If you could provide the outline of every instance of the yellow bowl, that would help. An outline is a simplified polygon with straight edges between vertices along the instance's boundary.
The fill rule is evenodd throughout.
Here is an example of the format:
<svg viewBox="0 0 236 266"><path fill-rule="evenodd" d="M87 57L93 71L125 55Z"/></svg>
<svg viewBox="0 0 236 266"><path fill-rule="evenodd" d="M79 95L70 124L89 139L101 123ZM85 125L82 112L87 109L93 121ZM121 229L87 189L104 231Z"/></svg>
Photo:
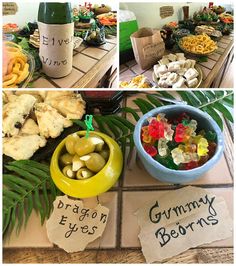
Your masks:
<svg viewBox="0 0 236 266"><path fill-rule="evenodd" d="M123 165L123 156L120 148L118 144L113 139L106 135L102 133L98 132L90 132L90 136L96 135L100 136L105 142L108 145L110 152L109 158L105 166L96 174L90 178L82 180L71 179L65 176L62 172L59 165L59 157L65 145L66 138L58 145L53 154L51 159L50 170L51 176L57 188L67 195L78 198L84 198L93 197L105 192L111 188L116 182L120 176L122 171ZM84 136L86 133L86 131L79 131L76 133L80 136Z"/></svg>

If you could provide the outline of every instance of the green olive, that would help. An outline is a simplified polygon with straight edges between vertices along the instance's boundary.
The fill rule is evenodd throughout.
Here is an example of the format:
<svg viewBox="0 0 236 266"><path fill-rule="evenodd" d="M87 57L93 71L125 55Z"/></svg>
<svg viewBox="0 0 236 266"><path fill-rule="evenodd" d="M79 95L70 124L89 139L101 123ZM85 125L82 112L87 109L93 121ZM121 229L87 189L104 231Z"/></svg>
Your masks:
<svg viewBox="0 0 236 266"><path fill-rule="evenodd" d="M72 165L68 165L64 167L62 171L64 175L68 177L68 178L72 178L72 180L75 176L75 172L73 171L72 170Z"/></svg>
<svg viewBox="0 0 236 266"><path fill-rule="evenodd" d="M66 139L65 143L66 149L69 154L74 155L75 153L75 151L74 147L76 143L80 138L76 133L69 135Z"/></svg>
<svg viewBox="0 0 236 266"><path fill-rule="evenodd" d="M110 153L109 150L105 149L104 149L98 153L107 161L109 157Z"/></svg>
<svg viewBox="0 0 236 266"><path fill-rule="evenodd" d="M104 142L104 141L101 137L97 136L92 138L95 140L97 140L95 141L99 143L96 144L95 151L98 152L102 151L103 148L105 143Z"/></svg>
<svg viewBox="0 0 236 266"><path fill-rule="evenodd" d="M63 165L67 165L72 164L72 162L73 156L71 154L67 153L63 154L60 158L60 160Z"/></svg>
<svg viewBox="0 0 236 266"><path fill-rule="evenodd" d="M94 174L93 172L86 168L81 168L81 169L77 171L76 176L77 179L84 179L92 177Z"/></svg>
<svg viewBox="0 0 236 266"><path fill-rule="evenodd" d="M96 153L92 153L88 155L88 159L85 162L86 167L90 170L97 173L98 172L104 167L106 163L105 160L100 154Z"/></svg>
<svg viewBox="0 0 236 266"><path fill-rule="evenodd" d="M77 155L78 154L79 156L83 156L92 152L95 150L95 145L92 140L92 138L89 138L83 137L79 139L76 143L74 148Z"/></svg>
<svg viewBox="0 0 236 266"><path fill-rule="evenodd" d="M85 166L85 162L81 160L79 156L76 154L75 154L72 160L72 169L73 171L77 171L81 168Z"/></svg>

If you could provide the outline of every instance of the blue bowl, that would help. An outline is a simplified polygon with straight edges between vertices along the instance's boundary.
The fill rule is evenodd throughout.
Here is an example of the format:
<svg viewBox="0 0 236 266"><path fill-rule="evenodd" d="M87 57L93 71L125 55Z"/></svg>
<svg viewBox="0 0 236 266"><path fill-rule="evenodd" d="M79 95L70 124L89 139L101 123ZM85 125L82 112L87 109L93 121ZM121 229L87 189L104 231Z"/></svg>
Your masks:
<svg viewBox="0 0 236 266"><path fill-rule="evenodd" d="M144 166L148 173L155 178L163 182L178 184L189 182L194 180L201 176L215 165L219 160L223 154L224 146L223 136L221 130L215 121L206 113L194 107L182 104L176 105L169 105L157 108L152 110L144 115L137 123L135 127L134 134L134 140L137 151ZM156 116L159 113L165 113L168 118L175 117L179 115L184 112L188 113L192 119L195 119L198 123L198 130L205 129L203 130L210 131L208 130L214 131L217 135L217 147L214 155L211 159L201 166L190 170L176 170L170 169L164 166L155 160L149 155L147 154L142 145L141 140L141 128L148 124L147 119L150 117Z"/></svg>

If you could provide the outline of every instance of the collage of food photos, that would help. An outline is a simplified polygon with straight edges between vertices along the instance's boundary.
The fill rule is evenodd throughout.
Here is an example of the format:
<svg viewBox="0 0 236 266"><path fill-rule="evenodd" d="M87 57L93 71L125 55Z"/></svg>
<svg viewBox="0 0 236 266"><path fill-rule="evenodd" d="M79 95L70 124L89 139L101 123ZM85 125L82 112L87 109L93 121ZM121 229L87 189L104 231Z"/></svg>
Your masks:
<svg viewBox="0 0 236 266"><path fill-rule="evenodd" d="M13 2L1 2L2 10L2 224L2 263L33 264L84 264L135 264L139 263L200 264L234 264L234 219L234 5L233 1L193 2L105 0L59 2L19 1Z"/></svg>

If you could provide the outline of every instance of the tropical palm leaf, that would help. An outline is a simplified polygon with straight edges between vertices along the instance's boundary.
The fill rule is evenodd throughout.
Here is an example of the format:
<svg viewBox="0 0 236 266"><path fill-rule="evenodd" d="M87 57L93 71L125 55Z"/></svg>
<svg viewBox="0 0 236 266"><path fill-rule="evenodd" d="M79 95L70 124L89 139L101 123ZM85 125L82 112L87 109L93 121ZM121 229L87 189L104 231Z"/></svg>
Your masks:
<svg viewBox="0 0 236 266"><path fill-rule="evenodd" d="M16 226L16 232L19 233L23 224L26 224L34 208L40 215L42 224L50 215L52 208L54 199L59 193L51 179L48 165L29 160L20 160L18 161L13 161L4 167L10 172L3 175L3 235L7 232L11 233Z"/></svg>

